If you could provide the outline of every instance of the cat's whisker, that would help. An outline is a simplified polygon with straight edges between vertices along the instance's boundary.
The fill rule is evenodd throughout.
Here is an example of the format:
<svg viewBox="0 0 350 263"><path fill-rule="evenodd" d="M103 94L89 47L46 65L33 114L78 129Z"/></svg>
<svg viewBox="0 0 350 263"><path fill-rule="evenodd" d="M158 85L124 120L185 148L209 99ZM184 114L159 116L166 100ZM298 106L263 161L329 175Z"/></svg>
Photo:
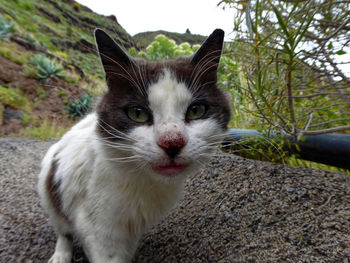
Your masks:
<svg viewBox="0 0 350 263"><path fill-rule="evenodd" d="M139 86L139 83L136 82L134 78L132 78L129 74L129 76L124 74L113 71L110 71L106 70L106 73L110 74L108 75L113 75L121 77L127 80L140 91L141 94L144 94L143 90L144 89Z"/></svg>
<svg viewBox="0 0 350 263"><path fill-rule="evenodd" d="M216 64L212 65L209 67L206 66L208 65L205 65L210 63L210 61L203 65L200 69L196 74L190 85L190 87L193 93L195 94L198 89L199 89L199 85L198 85L200 81L201 76L205 73L204 72L218 65Z"/></svg>
<svg viewBox="0 0 350 263"><path fill-rule="evenodd" d="M191 91L194 93L196 93L202 86L197 85L200 83L200 79L205 73L213 68L218 66L218 63L217 63L215 64L214 64L210 66L205 68L205 70L203 70L200 74L199 73L196 81L191 88Z"/></svg>
<svg viewBox="0 0 350 263"><path fill-rule="evenodd" d="M205 163L197 159L194 161L200 165L200 166L204 167L207 165Z"/></svg>
<svg viewBox="0 0 350 263"><path fill-rule="evenodd" d="M107 144L109 143L102 142L103 145L106 146L119 150L127 151L132 152L134 151L132 147L127 147L119 145Z"/></svg>
<svg viewBox="0 0 350 263"><path fill-rule="evenodd" d="M139 85L134 79L126 68L118 62L116 61L112 58L100 52L100 55L109 60L116 65L121 69L129 76L130 80L134 80L132 81L142 94L142 89ZM105 69L107 69L108 71L109 66L107 65L105 65ZM134 62L130 60L131 66L132 68L132 66L134 63Z"/></svg>
<svg viewBox="0 0 350 263"><path fill-rule="evenodd" d="M114 138L119 139L121 139L128 140L132 142L136 142L136 140L125 133L117 129L101 119L98 120L102 122L102 123L106 125L113 131L119 134L121 135L118 135L111 132L104 127L98 121L98 125L105 131Z"/></svg>
<svg viewBox="0 0 350 263"><path fill-rule="evenodd" d="M208 57L213 55L214 53L219 52L221 53L221 51L215 50L211 52L210 52L201 58L197 63L190 77L190 79L194 79L194 75L192 74L196 74L198 71L198 66L201 69L203 65L208 59ZM216 59L218 57L212 56ZM210 59L208 60L210 60L214 59L212 58Z"/></svg>
<svg viewBox="0 0 350 263"><path fill-rule="evenodd" d="M213 67L217 67L218 65L218 63L214 63L214 64L208 67L207 66L219 57L213 55L217 52L221 53L221 51L213 51L209 53L200 60L196 66L191 76L191 80L190 87L194 94L198 89L198 83L201 77L207 70L211 70ZM207 58L210 56L211 56L209 59ZM199 66L199 70L198 68ZM194 72L194 76L193 74Z"/></svg>
<svg viewBox="0 0 350 263"><path fill-rule="evenodd" d="M106 158L103 159L106 160L111 161L122 162L129 162L141 160L140 159L141 156L135 155L131 155L133 156L122 157Z"/></svg>
<svg viewBox="0 0 350 263"><path fill-rule="evenodd" d="M141 83L140 85L139 85L141 89L140 91L143 96L147 97L147 92L145 90L145 86L146 88L145 84L142 72L141 73L140 67L139 65L135 65L138 71L139 77L140 75ZM136 73L133 65L135 64L132 64L132 68L134 72L135 76L136 74Z"/></svg>
<svg viewBox="0 0 350 263"><path fill-rule="evenodd" d="M111 138L118 139L123 139L127 140L129 139L122 136L119 136L115 134L108 130L100 124L98 122L98 126L100 127L106 132L110 135L113 137Z"/></svg>
<svg viewBox="0 0 350 263"><path fill-rule="evenodd" d="M265 156L265 154L260 152L255 148L251 146L249 142L249 138L242 138L242 139L229 142L230 143L226 142L222 143L222 147L241 146L249 148L250 149L243 149L246 150L253 150L262 154ZM270 145L277 153L278 154L283 157L283 151L280 145L270 138L264 138L260 143L261 146L265 146L265 144Z"/></svg>
<svg viewBox="0 0 350 263"><path fill-rule="evenodd" d="M116 141L113 139L116 139L116 136L96 136L96 140L104 141L110 143L114 144L118 145L116 144L125 145L131 145L128 140L124 140L128 142L129 143L125 143L121 140ZM120 139L121 139L125 138L120 136L119 135Z"/></svg>

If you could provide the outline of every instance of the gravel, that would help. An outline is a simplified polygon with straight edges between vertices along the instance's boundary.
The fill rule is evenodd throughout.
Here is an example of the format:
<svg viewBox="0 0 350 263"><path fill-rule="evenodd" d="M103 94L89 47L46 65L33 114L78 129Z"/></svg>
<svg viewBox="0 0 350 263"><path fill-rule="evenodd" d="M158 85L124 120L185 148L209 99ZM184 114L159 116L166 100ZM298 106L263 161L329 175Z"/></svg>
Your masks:
<svg viewBox="0 0 350 263"><path fill-rule="evenodd" d="M159 224L143 236L133 262L192 262L231 262L337 262L350 263L350 176L343 173L280 165L271 163L254 161L235 156L223 154L212 159L211 163L200 173L187 181L186 193L180 204ZM46 216L40 207L36 189L36 182L41 160L48 148L55 141L41 142L31 139L1 138L0 146L0 262L20 262L29 263L46 262L53 252L56 238ZM73 262L87 262L78 243L76 241Z"/></svg>

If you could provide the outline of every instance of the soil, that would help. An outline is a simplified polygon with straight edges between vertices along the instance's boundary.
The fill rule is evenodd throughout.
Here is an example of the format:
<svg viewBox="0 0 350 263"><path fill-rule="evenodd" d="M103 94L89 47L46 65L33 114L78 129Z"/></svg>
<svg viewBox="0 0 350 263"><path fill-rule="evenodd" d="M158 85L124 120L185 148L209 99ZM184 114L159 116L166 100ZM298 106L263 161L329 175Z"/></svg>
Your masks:
<svg viewBox="0 0 350 263"><path fill-rule="evenodd" d="M23 67L7 59L0 55L0 85L14 88L21 91L25 97L27 97L33 106L30 115L35 117L39 123L46 119L52 122L59 123L64 127L69 127L73 122L67 117L66 102L71 100L75 100L81 97L83 90L74 84L68 83L58 78L52 78L44 80L35 79L24 76ZM6 118L5 115L3 121L0 125L0 134L7 136L12 136L17 135L28 125L16 119ZM45 97L40 99L38 92L40 86L45 92ZM17 49L20 50L25 49L21 46L17 44Z"/></svg>
<svg viewBox="0 0 350 263"><path fill-rule="evenodd" d="M153 228L141 239L133 262L220 262L350 262L350 176L344 173L285 166L266 162L253 161L232 155L221 154L215 158L197 175L187 180L186 193L183 199L162 222ZM0 146L0 262L46 262L53 252L56 238L46 216L40 207L36 191L36 183L42 157L54 141L42 142L30 139L17 139L1 138ZM80 247L76 244L73 262L87 262Z"/></svg>

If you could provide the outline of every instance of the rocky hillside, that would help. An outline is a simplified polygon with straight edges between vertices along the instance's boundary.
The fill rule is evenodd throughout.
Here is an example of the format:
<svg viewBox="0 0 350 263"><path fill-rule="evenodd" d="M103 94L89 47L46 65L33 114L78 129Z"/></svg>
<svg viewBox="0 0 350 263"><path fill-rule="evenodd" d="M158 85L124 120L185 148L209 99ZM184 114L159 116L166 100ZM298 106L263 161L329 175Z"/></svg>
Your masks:
<svg viewBox="0 0 350 263"><path fill-rule="evenodd" d="M133 39L118 22L115 16L101 16L72 0L59 1L49 0L0 0L0 137L9 135L46 138L58 136L78 117L91 107L94 95L101 94L105 88L103 71L95 51L93 31L97 27L102 28L126 49L137 46Z"/></svg>
<svg viewBox="0 0 350 263"><path fill-rule="evenodd" d="M52 55L65 60L69 64L73 64L73 66L79 66L78 72L85 75L91 74L95 74L96 68L92 66L95 56L89 56L95 52L93 35L92 33L95 28L102 28L107 32L118 42L127 49L136 45L132 38L118 22L115 16L104 16L96 14L88 8L72 0L57 1L51 0L10 0L12 1L1 0L0 13L15 24L15 33L9 40L32 50L52 53Z"/></svg>

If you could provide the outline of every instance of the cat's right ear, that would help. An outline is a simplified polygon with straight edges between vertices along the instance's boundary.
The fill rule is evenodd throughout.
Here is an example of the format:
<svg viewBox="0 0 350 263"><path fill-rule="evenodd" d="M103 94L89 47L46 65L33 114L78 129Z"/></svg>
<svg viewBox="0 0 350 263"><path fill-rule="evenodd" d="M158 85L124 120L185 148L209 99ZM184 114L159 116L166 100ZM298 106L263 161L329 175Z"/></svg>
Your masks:
<svg viewBox="0 0 350 263"><path fill-rule="evenodd" d="M95 29L94 34L96 42L98 52L102 62L102 64L107 76L108 72L117 70L117 69L121 70L125 70L126 67L134 64L134 61L107 33L100 29Z"/></svg>
<svg viewBox="0 0 350 263"><path fill-rule="evenodd" d="M192 57L191 63L195 65L198 64L204 65L209 69L212 71L216 71L217 70L220 59L222 53L224 38L224 31L220 29L217 29L213 31L213 32L205 41Z"/></svg>

